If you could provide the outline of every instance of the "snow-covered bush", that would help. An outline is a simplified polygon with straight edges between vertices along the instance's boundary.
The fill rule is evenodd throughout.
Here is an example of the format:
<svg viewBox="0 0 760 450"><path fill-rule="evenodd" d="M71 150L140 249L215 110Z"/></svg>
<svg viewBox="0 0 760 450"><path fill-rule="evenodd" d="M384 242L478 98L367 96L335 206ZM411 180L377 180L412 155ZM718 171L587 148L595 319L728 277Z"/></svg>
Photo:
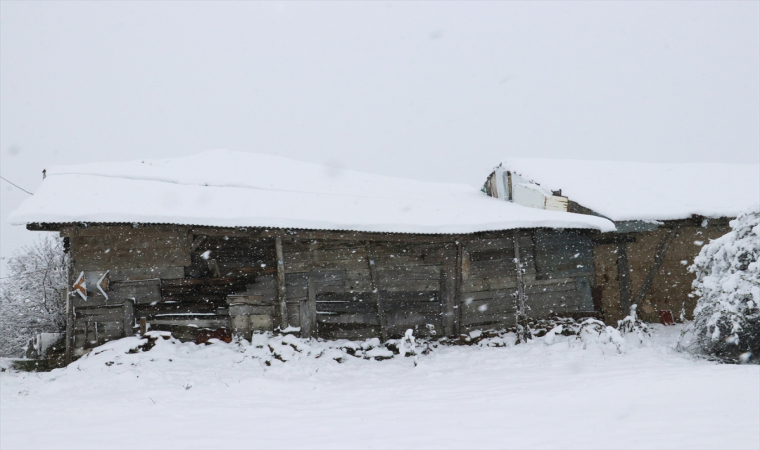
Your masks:
<svg viewBox="0 0 760 450"><path fill-rule="evenodd" d="M694 292L699 298L694 314L693 331L697 350L707 355L726 361L752 362L759 363L760 356L760 209L739 216L730 223L732 231L704 246L689 269L697 275L693 284Z"/></svg>
<svg viewBox="0 0 760 450"><path fill-rule="evenodd" d="M640 320L637 316L637 305L635 304L630 307L630 314L618 322L617 328L621 335L626 337L626 338L629 343L635 343L639 345L644 345L648 340L650 336L649 328L646 323Z"/></svg>
<svg viewBox="0 0 760 450"><path fill-rule="evenodd" d="M65 330L65 299L61 292L66 288L66 275L67 257L63 250L62 240L55 237L43 237L30 246L20 249L7 262L8 275L0 282L0 356L22 356L30 339L39 333L56 333Z"/></svg>

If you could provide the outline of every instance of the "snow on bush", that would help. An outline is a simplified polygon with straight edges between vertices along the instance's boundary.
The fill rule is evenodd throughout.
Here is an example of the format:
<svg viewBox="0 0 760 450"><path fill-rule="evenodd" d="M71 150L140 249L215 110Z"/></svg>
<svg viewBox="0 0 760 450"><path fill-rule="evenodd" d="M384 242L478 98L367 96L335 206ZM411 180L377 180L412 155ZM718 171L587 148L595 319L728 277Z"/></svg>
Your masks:
<svg viewBox="0 0 760 450"><path fill-rule="evenodd" d="M695 318L691 330L695 337L696 350L706 355L725 361L759 363L760 357L760 209L740 215L730 222L732 231L704 246L689 269L697 275L693 284L694 292L699 298L694 314Z"/></svg>
<svg viewBox="0 0 760 450"><path fill-rule="evenodd" d="M484 331L476 330L454 339L445 337L434 340L416 338L409 329L401 339L391 339L383 344L377 337L359 341L310 339L300 338L293 334L275 335L271 333L254 334L251 341L237 339L229 344L214 338L206 344L196 344L192 342L181 342L168 332L150 331L143 337L130 337L112 341L94 349L75 363L78 369L95 368L105 369L114 365L139 365L162 361L171 363L185 356L195 358L224 358L229 363L250 365L264 369L279 364L339 364L410 358L413 366L417 366L422 359L435 351L452 350L457 347L468 346L475 350L490 348L523 346L534 350L561 343L565 345L553 347L561 351L577 351L594 350L609 355L618 355L640 345L639 328L611 327L595 319L578 322L568 319L557 319L561 324L554 327L541 338L537 337L518 345L515 331ZM619 322L621 324L638 323L635 315Z"/></svg>
<svg viewBox="0 0 760 450"><path fill-rule="evenodd" d="M66 279L67 257L63 250L62 239L48 236L40 239L30 246L20 249L7 262L8 275L0 285L0 356L22 356L30 339L40 333L55 333L65 330L65 299L61 292L66 289Z"/></svg>

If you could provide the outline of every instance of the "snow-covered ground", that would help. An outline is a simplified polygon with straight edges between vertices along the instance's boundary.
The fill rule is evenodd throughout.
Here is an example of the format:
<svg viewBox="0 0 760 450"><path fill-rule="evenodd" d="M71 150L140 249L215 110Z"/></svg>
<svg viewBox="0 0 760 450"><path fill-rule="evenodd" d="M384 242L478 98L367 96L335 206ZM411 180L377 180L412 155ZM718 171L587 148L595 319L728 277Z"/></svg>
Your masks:
<svg viewBox="0 0 760 450"><path fill-rule="evenodd" d="M64 369L46 373L3 372L0 376L0 448L545 448L760 448L760 367L753 365L722 365L695 359L672 349L680 328L655 326L650 344L640 347L630 345L620 355L612 344L583 346L569 337L539 338L526 345L484 346L502 342L499 338L481 341L480 346L440 346L425 356L400 358L379 361L352 356L321 343L279 338L253 345L219 344L199 346L160 339L151 351L128 354L124 350L139 343L137 337L110 343ZM356 354L381 355L384 349L357 350Z"/></svg>

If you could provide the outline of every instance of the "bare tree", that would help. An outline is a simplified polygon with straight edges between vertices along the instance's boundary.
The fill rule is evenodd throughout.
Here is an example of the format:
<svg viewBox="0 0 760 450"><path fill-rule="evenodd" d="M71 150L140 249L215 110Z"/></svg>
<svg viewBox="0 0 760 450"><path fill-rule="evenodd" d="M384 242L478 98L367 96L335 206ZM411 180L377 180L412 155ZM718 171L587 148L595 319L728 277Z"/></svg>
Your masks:
<svg viewBox="0 0 760 450"><path fill-rule="evenodd" d="M0 356L21 356L29 339L38 333L45 332L61 332L65 330L66 322L65 299L64 291L67 285L67 256L63 249L63 240L57 237L47 236L40 239L33 244L17 251L7 262L7 276L0 281Z"/></svg>

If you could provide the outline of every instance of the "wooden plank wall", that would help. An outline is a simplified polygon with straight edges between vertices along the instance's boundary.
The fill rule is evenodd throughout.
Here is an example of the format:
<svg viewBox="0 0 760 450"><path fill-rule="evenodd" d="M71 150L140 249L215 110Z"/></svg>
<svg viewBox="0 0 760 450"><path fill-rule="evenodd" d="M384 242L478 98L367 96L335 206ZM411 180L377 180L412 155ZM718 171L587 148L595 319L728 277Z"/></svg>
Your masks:
<svg viewBox="0 0 760 450"><path fill-rule="evenodd" d="M412 244L355 240L340 241L283 239L284 265L289 315L288 322L291 326L306 326L320 337L357 339L383 335L382 322L386 324L387 337L400 336L410 327L419 336L442 336L453 333L456 247L455 243L429 244ZM317 311L302 314L300 308L312 303ZM300 323L302 318L314 317L315 324ZM383 315L378 314L378 304L383 305ZM310 302L309 285L313 291L313 302ZM372 261L375 277L374 281L370 267Z"/></svg>
<svg viewBox="0 0 760 450"><path fill-rule="evenodd" d="M192 340L201 328L259 329L281 325L301 328L303 336L356 339L371 337L400 337L409 327L419 336L441 337L477 329L510 327L515 323L518 280L515 259L515 242L519 248L527 316L533 317L593 310L591 298L593 263L589 237L585 233L533 231L505 232L465 236L373 235L358 233L284 233L278 236L261 233L164 226L106 226L63 230L71 243L72 278L84 270L91 288L87 301L71 296L74 321L72 329L72 346L82 349L133 333L142 318L154 329L170 330L179 338ZM107 299L95 290L92 282L108 271L110 282ZM280 238L283 262L279 266L275 242ZM279 291L283 294L285 317L281 315Z"/></svg>

